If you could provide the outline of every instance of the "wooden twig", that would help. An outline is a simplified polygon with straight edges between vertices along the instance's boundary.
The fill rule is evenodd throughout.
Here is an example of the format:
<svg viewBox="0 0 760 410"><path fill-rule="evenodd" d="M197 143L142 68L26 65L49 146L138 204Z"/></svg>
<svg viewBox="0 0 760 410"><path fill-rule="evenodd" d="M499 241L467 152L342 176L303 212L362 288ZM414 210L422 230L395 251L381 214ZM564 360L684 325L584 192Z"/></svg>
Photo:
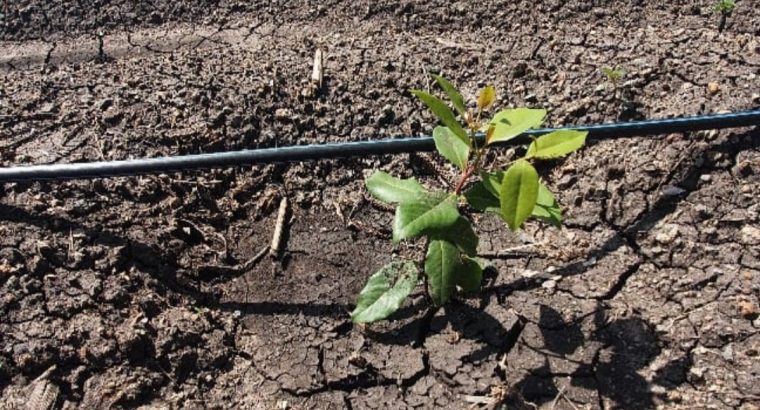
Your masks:
<svg viewBox="0 0 760 410"><path fill-rule="evenodd" d="M275 228L273 234L269 253L272 258L277 258L280 252L282 244L282 236L285 223L285 219L287 212L288 204L287 197L283 197L280 203Z"/></svg>
<svg viewBox="0 0 760 410"><path fill-rule="evenodd" d="M315 52L313 66L313 70L311 78L312 82L316 86L318 90L322 88L324 72L324 58L323 53L321 49L317 49Z"/></svg>
<svg viewBox="0 0 760 410"><path fill-rule="evenodd" d="M229 266L230 265L203 265L199 267L199 271L204 271L222 274L241 274L246 272L253 268L266 254L270 252L270 246L264 246L257 254L247 261L241 264Z"/></svg>

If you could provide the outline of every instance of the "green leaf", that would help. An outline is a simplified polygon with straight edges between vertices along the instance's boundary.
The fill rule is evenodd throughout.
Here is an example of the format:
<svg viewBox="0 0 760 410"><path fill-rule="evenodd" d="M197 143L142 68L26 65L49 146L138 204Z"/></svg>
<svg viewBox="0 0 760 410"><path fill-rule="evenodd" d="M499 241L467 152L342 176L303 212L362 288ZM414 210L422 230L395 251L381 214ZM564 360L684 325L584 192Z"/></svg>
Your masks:
<svg viewBox="0 0 760 410"><path fill-rule="evenodd" d="M440 154L464 171L467 166L470 151L470 147L466 144L458 137L454 135L448 127L438 126L433 130L433 138L437 149Z"/></svg>
<svg viewBox="0 0 760 410"><path fill-rule="evenodd" d="M625 73L625 71L621 69L617 68L603 67L602 70L603 74L612 82L615 84L621 80Z"/></svg>
<svg viewBox="0 0 760 410"><path fill-rule="evenodd" d="M414 263L410 261L394 261L382 268L370 277L358 297L356 307L351 314L352 321L356 323L369 323L384 319L393 313L399 308L406 297L412 292L418 281L418 271Z"/></svg>
<svg viewBox="0 0 760 410"><path fill-rule="evenodd" d="M461 266L457 273L457 285L467 292L475 292L479 290L482 282L483 269L477 261L473 259L465 257Z"/></svg>
<svg viewBox="0 0 760 410"><path fill-rule="evenodd" d="M490 123L495 128L492 136L488 144L496 142L509 140L523 133L531 128L540 126L546 115L546 110L540 109L516 108L518 109L509 109L501 111L494 116Z"/></svg>
<svg viewBox="0 0 760 410"><path fill-rule="evenodd" d="M555 226L560 227L562 222L562 212L553 194L543 183L539 182L539 187L536 205L532 212L532 216L539 218Z"/></svg>
<svg viewBox="0 0 760 410"><path fill-rule="evenodd" d="M536 204L539 186L539 181L537 172L533 166L529 162L520 159L505 172L500 191L500 202L502 216L512 231L516 231L531 214Z"/></svg>
<svg viewBox="0 0 760 410"><path fill-rule="evenodd" d="M500 203L497 195L496 195L486 187L485 182L481 181L472 186L471 188L464 193L464 195L470 205L474 208L482 212L491 212L500 213Z"/></svg>
<svg viewBox="0 0 760 410"><path fill-rule="evenodd" d="M444 240L454 244L464 253L468 255L473 256L477 253L477 249L479 241L478 237L474 231L469 220L462 216L460 216L453 225L443 229L437 230L430 230L429 235L432 240Z"/></svg>
<svg viewBox="0 0 760 410"><path fill-rule="evenodd" d="M466 114L466 108L463 97L455 87L445 78L439 75L432 75L432 76L443 90L448 95L452 102L456 110L464 117Z"/></svg>
<svg viewBox="0 0 760 410"><path fill-rule="evenodd" d="M401 203L417 201L419 197L427 192L417 181L412 178L403 180L394 177L382 171L377 171L366 180L366 187L373 197L381 201L388 203Z"/></svg>
<svg viewBox="0 0 760 410"><path fill-rule="evenodd" d="M397 243L402 240L412 238L429 231L445 229L450 227L456 222L460 215L458 211L455 197L443 194L434 194L433 193L415 202L405 202L400 204L396 211L393 224L393 242Z"/></svg>
<svg viewBox="0 0 760 410"><path fill-rule="evenodd" d="M585 144L585 140L588 133L587 131L568 130L559 130L541 136L533 141L529 147L525 157L526 159L533 158L548 159L560 157L571 153L579 149Z"/></svg>
<svg viewBox="0 0 760 410"><path fill-rule="evenodd" d="M486 189L498 198L500 194L501 187L504 173L503 171L498 171L493 173L483 172L481 174L481 178L483 182Z"/></svg>
<svg viewBox="0 0 760 410"><path fill-rule="evenodd" d="M456 273L462 264L461 255L456 246L449 242L442 240L434 240L429 243L425 261L425 270L431 290L431 295L435 304L440 306L447 301L455 289L456 283Z"/></svg>
<svg viewBox="0 0 760 410"><path fill-rule="evenodd" d="M466 132L455 118L453 113L443 101L436 97L426 92L419 90L411 90L412 94L419 98L440 120L445 125L464 143L469 147L471 146L471 142Z"/></svg>

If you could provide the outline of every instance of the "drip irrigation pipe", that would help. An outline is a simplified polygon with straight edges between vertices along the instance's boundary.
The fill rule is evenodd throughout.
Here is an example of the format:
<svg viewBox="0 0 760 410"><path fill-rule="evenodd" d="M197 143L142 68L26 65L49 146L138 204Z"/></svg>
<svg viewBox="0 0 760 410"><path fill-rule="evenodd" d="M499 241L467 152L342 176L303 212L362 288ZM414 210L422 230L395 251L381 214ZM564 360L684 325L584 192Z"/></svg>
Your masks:
<svg viewBox="0 0 760 410"><path fill-rule="evenodd" d="M217 168L269 163L290 162L360 156L404 153L436 150L432 137L424 136L354 142L305 145L167 157L82 163L22 166L0 168L0 183L7 182L101 178L120 176L132 176L190 170ZM749 126L760 126L760 109L752 111L651 120L606 124L585 125L563 128L547 128L531 130L512 140L494 145L512 145L523 144L530 138L554 131L564 129L587 130L589 139L595 140L635 136L652 135ZM479 134L478 138L482 144L483 136Z"/></svg>

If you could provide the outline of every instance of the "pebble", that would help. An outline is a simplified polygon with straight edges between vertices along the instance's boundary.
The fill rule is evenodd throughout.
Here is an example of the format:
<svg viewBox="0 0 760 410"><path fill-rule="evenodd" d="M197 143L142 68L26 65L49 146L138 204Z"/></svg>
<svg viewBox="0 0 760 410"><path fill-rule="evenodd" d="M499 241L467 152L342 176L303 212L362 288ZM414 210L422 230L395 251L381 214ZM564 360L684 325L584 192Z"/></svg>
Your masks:
<svg viewBox="0 0 760 410"><path fill-rule="evenodd" d="M753 302L745 300L741 300L743 301L738 302L740 313L744 318L748 319L752 319L759 315L758 308Z"/></svg>
<svg viewBox="0 0 760 410"><path fill-rule="evenodd" d="M716 94L720 91L720 87L718 83L714 82L710 82L707 87L708 91L711 95L715 95Z"/></svg>
<svg viewBox="0 0 760 410"><path fill-rule="evenodd" d="M285 108L280 108L275 111L275 117L278 119L285 119L291 117L292 113L289 109Z"/></svg>
<svg viewBox="0 0 760 410"><path fill-rule="evenodd" d="M541 286L546 289L549 290L554 290L556 287L557 286L557 282L554 280L548 280L544 282L543 282Z"/></svg>
<svg viewBox="0 0 760 410"><path fill-rule="evenodd" d="M704 182L710 182L712 178L711 179L711 175L707 174L704 174L700 176L700 180Z"/></svg>
<svg viewBox="0 0 760 410"><path fill-rule="evenodd" d="M686 192L687 191L679 187L669 185L664 187L662 193L666 196L677 196L682 194Z"/></svg>

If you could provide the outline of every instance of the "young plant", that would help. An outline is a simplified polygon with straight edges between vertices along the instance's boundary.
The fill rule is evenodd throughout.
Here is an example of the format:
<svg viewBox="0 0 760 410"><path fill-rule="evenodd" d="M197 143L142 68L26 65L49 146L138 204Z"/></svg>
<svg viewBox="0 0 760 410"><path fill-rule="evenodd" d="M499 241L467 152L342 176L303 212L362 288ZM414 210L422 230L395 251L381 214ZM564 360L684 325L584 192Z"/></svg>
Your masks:
<svg viewBox="0 0 760 410"><path fill-rule="evenodd" d="M736 6L735 0L720 0L715 3L713 7L713 11L721 14L725 16L731 14L734 10Z"/></svg>
<svg viewBox="0 0 760 410"><path fill-rule="evenodd" d="M625 73L625 71L617 67L613 68L609 67L603 67L601 70L605 76L616 88L618 84L622 79Z"/></svg>
<svg viewBox="0 0 760 410"><path fill-rule="evenodd" d="M523 108L501 110L486 122L480 121L496 100L495 88L489 86L480 91L474 110L467 107L461 94L449 81L439 75L433 77L451 101L454 111L438 97L421 90L412 90L413 94L427 106L443 124L434 129L433 138L438 152L461 171L452 193L425 189L415 178L399 179L378 170L366 180L367 189L375 199L397 206L392 227L393 244L422 237L426 239L426 255L421 263L432 302L439 306L445 304L458 289L469 293L480 288L483 266L477 256L478 238L468 218L460 211L468 206L477 211L498 214L512 231L516 231L531 217L556 225L561 225L562 213L554 196L542 181L531 162L562 157L581 148L585 143L587 131L559 130L537 137L528 145L523 157L512 162L505 169L488 170L483 161L486 151L496 144L510 140L530 129L541 125L546 115L546 110ZM416 263L410 260L395 260L371 276L359 296L351 318L356 323L368 323L384 319L397 310L419 282L420 272Z"/></svg>

